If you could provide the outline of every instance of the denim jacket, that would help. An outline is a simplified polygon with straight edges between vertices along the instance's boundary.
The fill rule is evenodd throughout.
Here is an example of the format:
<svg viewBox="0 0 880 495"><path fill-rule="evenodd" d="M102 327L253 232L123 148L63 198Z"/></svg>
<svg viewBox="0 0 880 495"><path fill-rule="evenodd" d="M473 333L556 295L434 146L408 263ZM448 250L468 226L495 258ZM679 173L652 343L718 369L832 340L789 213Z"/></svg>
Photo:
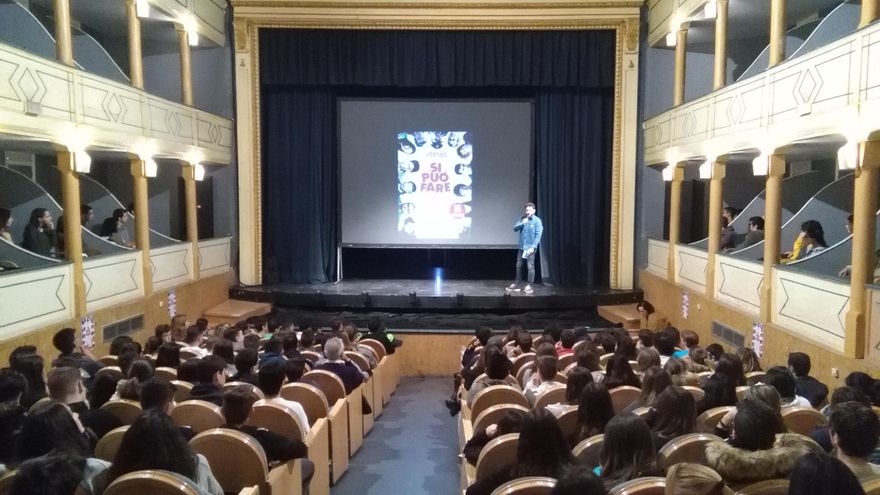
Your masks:
<svg viewBox="0 0 880 495"><path fill-rule="evenodd" d="M518 248L524 251L534 248L536 250L539 245L543 230L542 220L534 214L526 224L522 218L514 224L514 231L519 232L519 241Z"/></svg>

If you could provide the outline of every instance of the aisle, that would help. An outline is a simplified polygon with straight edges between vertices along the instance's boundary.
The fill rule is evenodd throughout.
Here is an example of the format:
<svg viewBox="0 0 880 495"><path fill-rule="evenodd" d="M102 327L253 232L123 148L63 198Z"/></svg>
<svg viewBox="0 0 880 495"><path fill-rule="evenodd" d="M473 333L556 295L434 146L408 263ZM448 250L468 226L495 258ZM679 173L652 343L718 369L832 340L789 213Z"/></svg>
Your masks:
<svg viewBox="0 0 880 495"><path fill-rule="evenodd" d="M403 378L396 392L372 430L364 440L363 446L350 461L350 467L336 486L331 487L331 495L454 494L459 490L459 465L457 461L457 443L456 418L450 417L442 402L449 396L452 378Z"/></svg>

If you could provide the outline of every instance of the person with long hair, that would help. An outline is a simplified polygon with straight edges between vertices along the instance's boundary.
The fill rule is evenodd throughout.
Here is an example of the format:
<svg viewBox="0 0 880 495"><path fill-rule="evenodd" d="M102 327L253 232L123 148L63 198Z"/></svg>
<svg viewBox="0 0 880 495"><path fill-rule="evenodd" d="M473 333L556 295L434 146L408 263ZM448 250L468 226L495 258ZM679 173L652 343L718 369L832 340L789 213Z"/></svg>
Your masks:
<svg viewBox="0 0 880 495"><path fill-rule="evenodd" d="M706 381L702 387L704 394L703 398L698 401L697 406L697 414L700 414L712 408L724 406L735 406L737 402L736 389L726 374L722 373L713 373Z"/></svg>
<svg viewBox="0 0 880 495"><path fill-rule="evenodd" d="M656 464L656 452L652 443L651 432L643 419L631 413L625 413L614 417L609 422L605 430L603 443L600 452L600 464L594 471L602 480L605 487L609 489L623 482L646 476L657 476L663 473Z"/></svg>
<svg viewBox="0 0 880 495"><path fill-rule="evenodd" d="M693 432L696 422L696 407L693 395L685 389L674 385L668 387L658 396L654 408L652 431L652 437L655 449L659 451L669 441L679 436Z"/></svg>
<svg viewBox="0 0 880 495"><path fill-rule="evenodd" d="M19 372L27 381L27 389L20 399L20 404L27 410L34 404L41 399L47 397L48 393L46 385L46 378L44 368L44 361L42 357L36 354L24 354L17 357L11 364L11 368L15 371Z"/></svg>
<svg viewBox="0 0 880 495"><path fill-rule="evenodd" d="M487 478L476 482L467 489L466 494L470 495L491 494L493 490L505 482L514 479L533 476L543 476L557 478L565 469L575 465L575 460L565 441L564 436L555 417L543 410L539 409L531 411L526 417L521 428L517 450L517 459L515 464L503 468Z"/></svg>
<svg viewBox="0 0 880 495"><path fill-rule="evenodd" d="M22 247L35 253L47 257L53 257L57 241L57 237L51 213L46 208L35 208L31 213L28 224L24 227Z"/></svg>
<svg viewBox="0 0 880 495"><path fill-rule="evenodd" d="M586 385L593 382L592 374L588 369L575 366L569 373L567 377L565 397L563 402L546 405L545 409L558 418L563 413L571 406L577 406L580 402L581 395Z"/></svg>
<svg viewBox="0 0 880 495"><path fill-rule="evenodd" d="M603 383L610 390L620 386L627 386L640 387L641 383L638 377L633 371L629 361L626 356L616 354L608 360L606 367L606 377Z"/></svg>
<svg viewBox="0 0 880 495"><path fill-rule="evenodd" d="M737 354L741 361L743 366L743 372L746 374L753 372L763 371L759 358L754 350L749 347L744 347L739 350Z"/></svg>
<svg viewBox="0 0 880 495"><path fill-rule="evenodd" d="M623 412L631 412L641 407L653 407L660 394L668 387L672 384L670 375L664 370L658 367L652 367L646 371L643 379L640 396L626 407Z"/></svg>
<svg viewBox="0 0 880 495"><path fill-rule="evenodd" d="M831 493L838 495L864 495L865 491L857 478L844 463L837 459L827 455L815 453L809 453L800 458L791 474L788 495L825 495Z"/></svg>
<svg viewBox="0 0 880 495"><path fill-rule="evenodd" d="M1 237L10 242L14 242L11 235L10 229L13 224L14 220L10 210L6 208L0 208L0 237Z"/></svg>
<svg viewBox="0 0 880 495"><path fill-rule="evenodd" d="M781 432L787 431L781 413L781 399L780 395L774 387L766 384L759 384L749 387L746 391L741 400L737 402L737 408L744 401L756 401L770 408L776 414L778 423L776 427ZM735 409L724 415L715 428L715 434L723 438L729 437L737 410Z"/></svg>
<svg viewBox="0 0 880 495"><path fill-rule="evenodd" d="M149 409L134 421L124 435L105 481L105 487L121 476L131 472L150 469L171 471L190 479L205 493L212 495L223 495L223 489L212 474L206 458L200 454L195 454L182 435L179 429L164 412L158 409Z"/></svg>
<svg viewBox="0 0 880 495"><path fill-rule="evenodd" d="M166 342L161 345L158 350L155 362L155 367L167 367L175 369L179 368L181 363L180 358L180 345L172 342Z"/></svg>
<svg viewBox="0 0 880 495"><path fill-rule="evenodd" d="M720 373L725 374L733 386L734 387L743 386L747 385L744 372L743 363L741 359L736 354L728 353L723 353L717 361L715 368L715 374Z"/></svg>
<svg viewBox="0 0 880 495"><path fill-rule="evenodd" d="M806 221L801 224L799 234L794 243L791 251L782 254L782 263L790 263L794 261L800 260L818 253L826 249L828 245L824 238L824 230L820 222L811 219Z"/></svg>
<svg viewBox="0 0 880 495"><path fill-rule="evenodd" d="M719 474L710 468L699 464L691 463L678 463L668 469L666 474L665 495L733 495L733 491L728 488Z"/></svg>
<svg viewBox="0 0 880 495"><path fill-rule="evenodd" d="M606 426L614 415L613 407L608 389L603 384L594 382L586 385L581 395L578 407L578 411L577 428L579 441L590 437L596 435L604 433Z"/></svg>

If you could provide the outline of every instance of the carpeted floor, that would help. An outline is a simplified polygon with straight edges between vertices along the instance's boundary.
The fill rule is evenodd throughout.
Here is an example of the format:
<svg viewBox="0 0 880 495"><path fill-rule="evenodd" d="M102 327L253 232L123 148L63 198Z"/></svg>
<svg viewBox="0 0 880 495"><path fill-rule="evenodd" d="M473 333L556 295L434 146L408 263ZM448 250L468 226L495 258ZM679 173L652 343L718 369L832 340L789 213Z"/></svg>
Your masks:
<svg viewBox="0 0 880 495"><path fill-rule="evenodd" d="M450 417L442 402L450 396L451 378L403 378L396 392L369 434L365 437L363 447L351 458L349 469L331 490L332 495L360 495L429 494L451 495L459 491L459 472L456 418Z"/></svg>

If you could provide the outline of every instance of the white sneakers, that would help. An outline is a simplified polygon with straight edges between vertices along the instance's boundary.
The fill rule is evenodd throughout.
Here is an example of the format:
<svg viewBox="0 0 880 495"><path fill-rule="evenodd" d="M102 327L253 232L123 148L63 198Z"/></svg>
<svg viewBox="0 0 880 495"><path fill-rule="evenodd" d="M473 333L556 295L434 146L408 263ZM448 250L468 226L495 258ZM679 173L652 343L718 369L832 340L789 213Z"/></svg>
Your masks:
<svg viewBox="0 0 880 495"><path fill-rule="evenodd" d="M523 290L524 293L529 294L533 293L533 287L532 289L531 285L526 285Z"/></svg>
<svg viewBox="0 0 880 495"><path fill-rule="evenodd" d="M534 292L532 287L531 285L527 285L522 289L520 289L516 283L514 283L504 289L507 291L512 292L518 292L522 291L523 293L530 294Z"/></svg>

